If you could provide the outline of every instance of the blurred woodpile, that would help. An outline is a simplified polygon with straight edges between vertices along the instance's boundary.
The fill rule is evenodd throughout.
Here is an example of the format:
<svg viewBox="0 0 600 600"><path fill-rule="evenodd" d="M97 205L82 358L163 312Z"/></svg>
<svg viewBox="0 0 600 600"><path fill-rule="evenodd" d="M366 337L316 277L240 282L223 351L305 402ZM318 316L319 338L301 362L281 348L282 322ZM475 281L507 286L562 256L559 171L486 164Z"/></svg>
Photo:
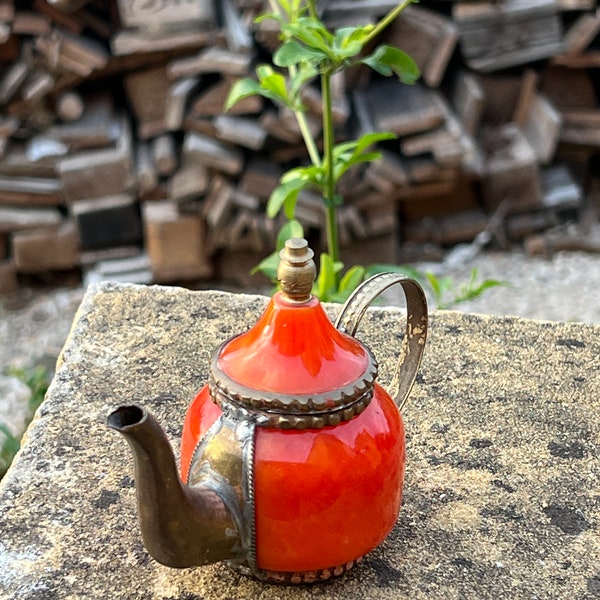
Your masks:
<svg viewBox="0 0 600 600"><path fill-rule="evenodd" d="M253 22L264 11L263 0L178 1L92 0L0 1L0 293L15 289L21 276L72 271L98 277L143 282L188 282L211 278L245 285L249 268L273 250L278 225L264 215L266 201L284 170L307 159L294 116L259 98L247 98L226 114L222 108L230 86L240 77L251 76L257 63L266 62L278 41L269 21ZM495 238L499 245L519 242L569 220L580 220L590 206L598 206L599 187L597 169L600 134L598 91L600 11L592 0L500 0L487 2L424 0L406 10L383 34L380 41L397 45L414 57L423 75L414 87L376 76L365 68L353 68L335 78L335 119L339 141L371 131L392 131L398 138L381 146L383 160L349 172L340 191L346 200L340 211L340 235L346 263L391 262L474 239L496 215ZM320 3L325 21L335 27L373 22L395 4L390 0L331 0ZM315 244L321 239L324 216L320 197L306 192L299 199L297 213ZM304 94L313 133L319 138L320 93L316 82Z"/></svg>

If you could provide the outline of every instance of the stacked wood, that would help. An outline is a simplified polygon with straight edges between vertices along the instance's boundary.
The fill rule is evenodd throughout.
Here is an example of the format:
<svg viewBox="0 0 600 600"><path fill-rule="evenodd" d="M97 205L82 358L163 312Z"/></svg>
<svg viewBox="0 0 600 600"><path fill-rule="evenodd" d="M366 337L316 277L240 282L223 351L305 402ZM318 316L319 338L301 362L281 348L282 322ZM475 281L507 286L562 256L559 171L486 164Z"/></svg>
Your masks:
<svg viewBox="0 0 600 600"><path fill-rule="evenodd" d="M265 216L266 203L284 170L308 161L301 132L292 113L258 97L245 98L225 114L224 102L234 82L251 74L279 44L272 21L253 22L269 5L262 0L132 2L128 0L33 0L20 2L0 0L0 291L14 289L17 274L77 268L94 276L166 282L216 277L248 285L247 270L273 249L281 220ZM396 262L402 243L448 245L473 240L502 206L506 239L518 241L576 215L582 206L592 163L600 145L600 120L594 71L599 65L600 11L591 0L515 0L444 2L424 0L407 8L376 40L398 46L413 56L423 75L414 87L381 77L365 68L354 68L333 77L334 120L339 141L374 131L392 131L398 139L380 144L381 160L350 169L338 190L346 200L339 210L340 240L346 262ZM389 0L323 0L318 7L329 26L346 26L375 22L397 2ZM324 240L324 205L314 191L300 194L296 212L312 240ZM320 145L321 97L317 80L303 90L308 125Z"/></svg>

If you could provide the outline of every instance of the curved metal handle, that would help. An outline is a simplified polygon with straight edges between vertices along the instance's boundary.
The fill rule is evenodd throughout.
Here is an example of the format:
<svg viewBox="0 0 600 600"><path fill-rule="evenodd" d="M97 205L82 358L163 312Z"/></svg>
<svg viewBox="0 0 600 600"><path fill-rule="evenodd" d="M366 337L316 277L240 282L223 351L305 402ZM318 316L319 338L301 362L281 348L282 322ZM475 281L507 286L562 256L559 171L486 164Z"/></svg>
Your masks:
<svg viewBox="0 0 600 600"><path fill-rule="evenodd" d="M336 328L340 331L354 336L367 309L378 295L393 285L398 284L402 286L405 295L407 308L407 320L406 331L403 341L398 365L392 380L390 394L401 411L413 386L422 357L427 334L428 318L426 297L421 287L415 280L398 274L390 273L381 273L370 278L358 287L348 299L342 309L335 323Z"/></svg>

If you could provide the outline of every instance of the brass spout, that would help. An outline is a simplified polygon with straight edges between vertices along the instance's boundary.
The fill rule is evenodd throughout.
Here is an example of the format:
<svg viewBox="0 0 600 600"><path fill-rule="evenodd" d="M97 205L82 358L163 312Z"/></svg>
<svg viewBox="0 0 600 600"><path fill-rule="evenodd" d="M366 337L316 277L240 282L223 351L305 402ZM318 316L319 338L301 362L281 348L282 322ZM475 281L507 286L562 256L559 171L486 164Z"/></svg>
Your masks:
<svg viewBox="0 0 600 600"><path fill-rule="evenodd" d="M139 516L142 538L145 546L153 558L164 565L177 568L199 566L239 557L241 544L237 528L221 497L211 488L185 486L179 478L172 449L164 432L154 417L138 406L120 406L107 417L107 426L121 433L129 443L135 455L135 473Z"/></svg>

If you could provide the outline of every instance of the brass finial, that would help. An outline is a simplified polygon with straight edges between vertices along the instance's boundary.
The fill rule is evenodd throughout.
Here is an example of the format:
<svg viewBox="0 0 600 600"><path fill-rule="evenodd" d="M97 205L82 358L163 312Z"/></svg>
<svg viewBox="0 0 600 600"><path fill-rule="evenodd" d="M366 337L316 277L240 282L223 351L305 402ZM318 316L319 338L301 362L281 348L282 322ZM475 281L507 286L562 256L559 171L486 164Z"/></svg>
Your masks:
<svg viewBox="0 0 600 600"><path fill-rule="evenodd" d="M292 238L286 241L285 246L280 252L280 262L277 273L277 278L281 285L281 289L287 298L295 302L305 302L311 298L311 290L316 277L316 267L313 258L314 253L308 246L307 240L300 238Z"/></svg>

